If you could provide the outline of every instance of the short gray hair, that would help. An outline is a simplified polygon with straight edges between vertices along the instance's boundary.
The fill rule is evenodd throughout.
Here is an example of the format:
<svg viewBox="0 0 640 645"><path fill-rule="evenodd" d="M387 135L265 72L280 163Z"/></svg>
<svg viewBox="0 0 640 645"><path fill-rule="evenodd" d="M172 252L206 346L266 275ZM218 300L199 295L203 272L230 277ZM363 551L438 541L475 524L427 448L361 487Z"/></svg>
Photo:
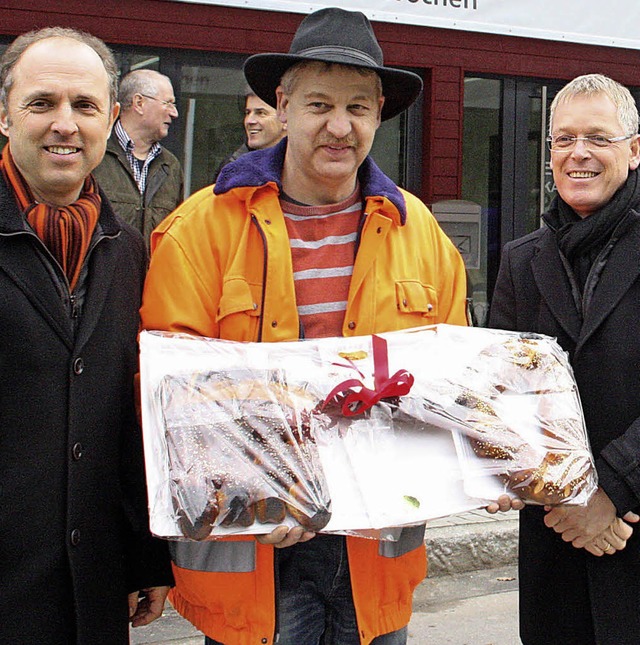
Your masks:
<svg viewBox="0 0 640 645"><path fill-rule="evenodd" d="M619 123L623 129L625 135L637 134L639 127L639 116L635 100L628 89L616 81L601 74L590 74L577 77L562 88L555 97L550 107L549 134L552 135L553 120L555 109L559 104L567 101L577 96L592 96L600 94L604 94L612 101L616 108Z"/></svg>
<svg viewBox="0 0 640 645"><path fill-rule="evenodd" d="M376 81L376 88L378 99L382 94L382 82L380 76L373 70L362 67L313 60L301 61L288 68L284 73L281 79L280 84L284 93L290 96L294 90L302 70L313 67L322 71L328 71L334 67L354 70L359 73L364 77L375 77Z"/></svg>
<svg viewBox="0 0 640 645"><path fill-rule="evenodd" d="M166 76L154 70L146 69L138 69L130 72L124 76L120 83L118 99L123 109L129 108L133 103L134 96L138 94L156 97L158 93L158 88L157 83L159 79L166 79L171 85L171 80Z"/></svg>
<svg viewBox="0 0 640 645"><path fill-rule="evenodd" d="M7 48L0 61L0 101L6 110L8 106L8 96L13 83L12 71L22 55L32 45L43 40L54 38L63 38L77 41L88 46L95 51L100 58L107 73L109 84L109 94L111 108L115 105L117 98L118 75L119 71L113 53L103 41L89 33L67 27L49 27L31 31L17 37Z"/></svg>

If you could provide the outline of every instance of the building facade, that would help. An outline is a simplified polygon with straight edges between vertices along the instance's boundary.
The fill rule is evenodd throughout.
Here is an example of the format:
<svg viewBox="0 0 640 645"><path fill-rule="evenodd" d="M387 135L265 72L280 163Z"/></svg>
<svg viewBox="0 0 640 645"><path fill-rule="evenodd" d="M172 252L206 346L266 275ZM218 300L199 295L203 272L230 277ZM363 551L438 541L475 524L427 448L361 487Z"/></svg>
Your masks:
<svg viewBox="0 0 640 645"><path fill-rule="evenodd" d="M424 80L424 93L410 110L381 126L372 155L389 176L428 202L463 254L473 284L476 317L480 323L485 322L503 243L538 227L540 214L554 192L545 142L548 108L555 93L567 81L581 73L604 73L629 86L640 99L640 52L632 48L526 37L393 22L374 21L373 25L385 54L385 64L417 71ZM153 68L171 77L181 115L164 143L183 161L187 194L211 182L217 164L242 142L243 59L260 51L287 51L302 14L224 6L240 2L195 2L175 0L51 0L0 0L0 51L19 33L40 27L54 25L71 26L91 32L113 46L123 73L142 67ZM440 4L462 7L463 0L440 0ZM421 0L435 6L439 0Z"/></svg>

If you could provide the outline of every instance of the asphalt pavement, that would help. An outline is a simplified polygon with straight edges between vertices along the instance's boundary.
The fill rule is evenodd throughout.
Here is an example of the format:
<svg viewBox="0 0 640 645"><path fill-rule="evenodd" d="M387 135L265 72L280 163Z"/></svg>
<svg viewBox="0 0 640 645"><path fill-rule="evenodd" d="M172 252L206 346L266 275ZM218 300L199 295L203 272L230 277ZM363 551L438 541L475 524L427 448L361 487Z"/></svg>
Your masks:
<svg viewBox="0 0 640 645"><path fill-rule="evenodd" d="M518 514L514 512L489 515L482 509L431 521L427 526L426 541L429 557L429 575L417 589L414 598L413 616L409 626L408 645L520 645L517 633L517 575L516 571ZM131 645L203 645L203 635L168 606L162 617L149 626L131 630Z"/></svg>

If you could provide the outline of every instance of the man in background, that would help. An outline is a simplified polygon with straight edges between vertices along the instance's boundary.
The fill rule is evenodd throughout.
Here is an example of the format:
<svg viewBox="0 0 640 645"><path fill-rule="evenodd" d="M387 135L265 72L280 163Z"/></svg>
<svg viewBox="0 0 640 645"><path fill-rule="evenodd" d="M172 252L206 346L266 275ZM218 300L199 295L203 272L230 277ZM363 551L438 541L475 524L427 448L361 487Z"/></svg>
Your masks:
<svg viewBox="0 0 640 645"><path fill-rule="evenodd" d="M140 69L129 73L121 80L119 92L121 111L108 143L105 157L94 173L118 215L142 233L148 246L151 231L183 200L183 175L180 163L176 157L159 142L168 135L172 122L178 115L173 88L169 78L153 70Z"/></svg>
<svg viewBox="0 0 640 645"><path fill-rule="evenodd" d="M220 164L215 174L216 179L224 166L250 151L262 149L276 145L286 134L286 124L279 119L275 109L256 95L249 87L245 94L244 122L243 122L246 135L246 141Z"/></svg>

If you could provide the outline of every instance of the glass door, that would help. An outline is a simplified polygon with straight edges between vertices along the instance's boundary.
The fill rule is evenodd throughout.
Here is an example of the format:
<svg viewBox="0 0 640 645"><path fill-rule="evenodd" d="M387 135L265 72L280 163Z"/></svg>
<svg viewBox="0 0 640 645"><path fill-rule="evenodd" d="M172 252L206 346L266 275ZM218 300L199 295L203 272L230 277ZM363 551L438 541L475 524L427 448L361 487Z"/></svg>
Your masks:
<svg viewBox="0 0 640 645"><path fill-rule="evenodd" d="M563 84L521 79L510 81L506 84L513 98L509 98L512 108L511 116L505 111L505 128L509 135L503 141L504 156L503 169L503 213L501 233L503 243L531 232L540 226L540 215L547 209L554 194L554 185L549 165L550 155L545 142L549 125L549 111L552 100Z"/></svg>
<svg viewBox="0 0 640 645"><path fill-rule="evenodd" d="M488 314L488 305L495 278L499 253L499 229L502 205L501 181L503 146L502 101L504 81L500 79L472 77L464 80L464 122L463 129L462 204L470 214L474 209L479 213L475 239L470 228L468 238L459 237L458 247L462 254L466 264L474 325L486 325ZM467 245L475 251L464 254ZM441 206L434 204L435 217ZM452 224L445 224L444 228L447 233Z"/></svg>
<svg viewBox="0 0 640 645"><path fill-rule="evenodd" d="M477 268L466 265L472 289L474 314L477 324L485 325L499 265L501 250L504 243L533 231L540 226L540 216L548 207L554 192L553 180L549 166L549 153L545 141L547 134L550 103L562 84L528 79L470 77L465 79L462 199L480 205L480 260Z"/></svg>

